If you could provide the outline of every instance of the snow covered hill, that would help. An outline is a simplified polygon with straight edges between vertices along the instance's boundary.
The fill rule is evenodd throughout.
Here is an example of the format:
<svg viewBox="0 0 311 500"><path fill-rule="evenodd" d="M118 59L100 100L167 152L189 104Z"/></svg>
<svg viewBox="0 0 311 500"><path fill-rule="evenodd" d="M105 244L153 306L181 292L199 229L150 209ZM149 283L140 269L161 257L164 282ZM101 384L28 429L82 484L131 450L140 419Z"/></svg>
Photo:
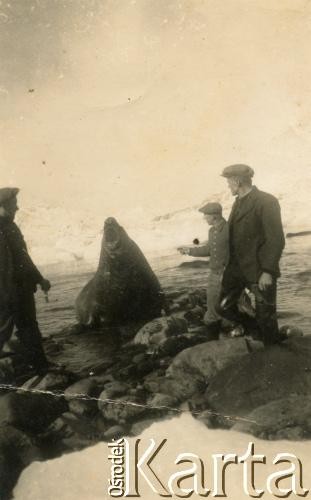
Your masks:
<svg viewBox="0 0 311 500"><path fill-rule="evenodd" d="M102 234L101 233L105 218L115 214L105 214L74 210L70 211L62 207L48 206L43 203L35 207L23 208L19 211L17 221L22 229L33 259L40 265L54 264L65 265L71 263L83 267L96 262L98 258ZM117 219L124 226L128 233L138 244L146 255L150 258L162 255L169 255L175 252L176 247L186 244L191 244L193 239L198 238L201 242L206 238L208 229L198 209L200 205L207 201L220 201L224 208L224 215L228 217L233 201L228 189L209 197L197 204L169 213L149 218L141 207L127 212L126 216ZM311 230L309 193L311 192L311 178L302 179L296 179L293 172L293 182L286 182L286 187L280 186L279 191L272 191L278 198L281 205L285 232Z"/></svg>

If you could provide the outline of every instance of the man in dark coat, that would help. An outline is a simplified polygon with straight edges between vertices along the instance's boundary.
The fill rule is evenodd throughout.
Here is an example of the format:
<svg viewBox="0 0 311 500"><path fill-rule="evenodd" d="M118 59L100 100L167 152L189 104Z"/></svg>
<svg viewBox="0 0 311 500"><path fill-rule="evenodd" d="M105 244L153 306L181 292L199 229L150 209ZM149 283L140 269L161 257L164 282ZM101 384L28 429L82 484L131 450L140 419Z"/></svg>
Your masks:
<svg viewBox="0 0 311 500"><path fill-rule="evenodd" d="M44 353L41 335L36 318L36 312L34 294L38 284L46 294L51 286L48 280L44 279L30 258L22 233L14 221L15 215L18 209L17 202L18 188L1 188L0 193L0 353L5 341L9 339L15 326L17 330L16 334L24 349L28 364L32 366L38 373L44 373L48 367L48 362Z"/></svg>
<svg viewBox="0 0 311 500"><path fill-rule="evenodd" d="M244 325L246 332L253 333L267 345L279 342L280 338L277 320L276 305L277 279L280 275L279 263L285 243L278 200L273 196L259 190L252 184L253 170L246 165L239 164L226 167L222 174L227 180L231 192L236 198L229 219L229 263L224 272L221 296L221 310L223 315L231 320ZM252 318L240 312L237 306L238 297L246 286L255 295L256 309L256 317Z"/></svg>

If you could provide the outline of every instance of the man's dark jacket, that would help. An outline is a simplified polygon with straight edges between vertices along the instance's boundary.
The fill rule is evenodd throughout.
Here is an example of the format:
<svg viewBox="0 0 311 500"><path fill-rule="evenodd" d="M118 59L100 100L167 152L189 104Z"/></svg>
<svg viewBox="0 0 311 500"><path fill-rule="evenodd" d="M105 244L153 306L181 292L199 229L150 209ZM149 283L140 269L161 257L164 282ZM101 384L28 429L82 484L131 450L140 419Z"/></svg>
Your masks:
<svg viewBox="0 0 311 500"><path fill-rule="evenodd" d="M244 279L250 283L256 283L263 271L269 273L276 278L280 275L279 264L280 259L285 243L280 211L280 206L277 199L273 196L269 194L259 190L254 186L249 194L240 199L237 198L233 206L229 219L230 259L231 264L237 262Z"/></svg>
<svg viewBox="0 0 311 500"><path fill-rule="evenodd" d="M17 295L20 295L22 291L27 290L27 293L32 293L36 290L36 285L42 281L42 276L32 261L28 253L25 241L21 232L17 225L13 222L6 218L0 216L0 310L11 308L12 304L16 303Z"/></svg>

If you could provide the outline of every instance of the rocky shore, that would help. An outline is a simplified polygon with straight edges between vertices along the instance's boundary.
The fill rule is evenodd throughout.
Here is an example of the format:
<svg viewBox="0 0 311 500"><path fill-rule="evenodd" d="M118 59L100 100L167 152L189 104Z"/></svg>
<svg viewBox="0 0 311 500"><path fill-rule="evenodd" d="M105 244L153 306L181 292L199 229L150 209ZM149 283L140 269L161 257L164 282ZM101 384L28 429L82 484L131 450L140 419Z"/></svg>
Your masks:
<svg viewBox="0 0 311 500"><path fill-rule="evenodd" d="M8 499L21 471L35 460L46 460L74 450L79 450L101 441L108 441L117 436L136 436L157 420L171 417L184 411L191 413L211 428L231 428L265 439L305 440L311 438L311 336L292 336L281 344L265 349L261 343L248 337L231 338L225 332L218 341L207 341L202 320L205 310L205 289L195 289L190 291L186 289L167 293L170 315L158 318L144 325L81 331L75 326L66 329L57 336L45 339L44 346L50 360L63 365L63 369L49 373L43 377L33 376L23 364L19 345L13 340L7 348L7 355L0 360L0 500ZM85 361L81 364L81 352L85 354Z"/></svg>

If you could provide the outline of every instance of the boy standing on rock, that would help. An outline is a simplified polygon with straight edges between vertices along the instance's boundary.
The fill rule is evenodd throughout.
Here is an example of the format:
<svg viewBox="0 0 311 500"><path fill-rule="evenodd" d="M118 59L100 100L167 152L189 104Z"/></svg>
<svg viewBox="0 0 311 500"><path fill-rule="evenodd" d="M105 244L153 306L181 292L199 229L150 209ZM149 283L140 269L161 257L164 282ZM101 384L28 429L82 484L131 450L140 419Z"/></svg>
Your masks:
<svg viewBox="0 0 311 500"><path fill-rule="evenodd" d="M222 318L217 310L219 303L223 273L228 261L229 253L229 238L228 225L222 214L222 206L218 203L207 203L198 210L203 214L206 221L210 226L208 241L197 247L182 247L178 249L181 254L197 257L210 257L209 265L210 269L210 273L207 286L207 311L204 317L204 323L206 324L209 340L218 339L220 331L221 323Z"/></svg>
<svg viewBox="0 0 311 500"><path fill-rule="evenodd" d="M4 343L11 335L15 324L17 331L17 335L26 355L26 361L39 373L45 373L49 365L42 346L42 340L36 317L36 311L34 295L38 284L46 294L51 286L49 281L44 279L30 258L22 233L14 221L15 215L18 209L17 200L18 188L1 188L0 193L0 354Z"/></svg>

